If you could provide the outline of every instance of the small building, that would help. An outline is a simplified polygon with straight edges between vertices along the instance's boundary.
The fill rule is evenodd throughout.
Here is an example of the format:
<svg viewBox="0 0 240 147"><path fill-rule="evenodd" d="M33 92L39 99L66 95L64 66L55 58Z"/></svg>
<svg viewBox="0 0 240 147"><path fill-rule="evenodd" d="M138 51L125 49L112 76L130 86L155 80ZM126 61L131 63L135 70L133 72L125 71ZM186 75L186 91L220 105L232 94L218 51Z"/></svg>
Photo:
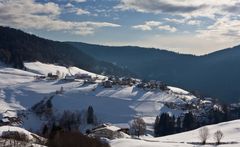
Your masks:
<svg viewBox="0 0 240 147"><path fill-rule="evenodd" d="M105 81L103 83L104 88L112 88L113 84L113 82L109 80Z"/></svg>
<svg viewBox="0 0 240 147"><path fill-rule="evenodd" d="M118 127L110 124L104 124L102 125L101 125L97 127L92 129L90 135L94 137L101 138L106 138L110 139L119 138L123 135L121 134L125 134L120 130L122 129Z"/></svg>
<svg viewBox="0 0 240 147"><path fill-rule="evenodd" d="M64 79L64 80L69 81L74 81L75 80L75 76L71 75L66 75Z"/></svg>
<svg viewBox="0 0 240 147"><path fill-rule="evenodd" d="M113 125L117 127L121 129L119 131L126 133L124 134L129 134L130 132L129 133L130 127L128 123L118 123L120 124L115 124Z"/></svg>
<svg viewBox="0 0 240 147"><path fill-rule="evenodd" d="M201 103L202 105L210 107L214 105L213 104L212 101L206 100L205 100L201 101Z"/></svg>
<svg viewBox="0 0 240 147"><path fill-rule="evenodd" d="M59 78L58 75L55 75L51 73L48 73L47 78L51 80L57 80Z"/></svg>
<svg viewBox="0 0 240 147"><path fill-rule="evenodd" d="M79 74L75 74L75 78L78 79L85 79L85 80L93 78L92 77L92 76L88 74L83 74L77 73Z"/></svg>
<svg viewBox="0 0 240 147"><path fill-rule="evenodd" d="M36 78L34 79L39 80L43 80L47 77L42 75L40 76L38 75L34 77Z"/></svg>
<svg viewBox="0 0 240 147"><path fill-rule="evenodd" d="M121 85L125 85L132 86L137 82L132 78L127 78L125 77L121 79L120 84Z"/></svg>

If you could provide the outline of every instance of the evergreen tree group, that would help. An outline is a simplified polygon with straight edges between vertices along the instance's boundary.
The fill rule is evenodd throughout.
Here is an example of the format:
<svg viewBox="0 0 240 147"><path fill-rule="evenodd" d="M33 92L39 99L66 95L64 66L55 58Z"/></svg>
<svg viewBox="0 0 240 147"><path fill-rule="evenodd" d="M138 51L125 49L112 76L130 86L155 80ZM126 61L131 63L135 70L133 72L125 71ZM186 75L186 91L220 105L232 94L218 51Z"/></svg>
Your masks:
<svg viewBox="0 0 240 147"><path fill-rule="evenodd" d="M154 128L154 132L156 137L168 135L185 131L191 130L196 128L196 124L194 116L191 112L189 112L185 114L183 118L179 117L175 118L175 117L173 114L172 116L168 113L163 113L159 116L157 116L155 121Z"/></svg>

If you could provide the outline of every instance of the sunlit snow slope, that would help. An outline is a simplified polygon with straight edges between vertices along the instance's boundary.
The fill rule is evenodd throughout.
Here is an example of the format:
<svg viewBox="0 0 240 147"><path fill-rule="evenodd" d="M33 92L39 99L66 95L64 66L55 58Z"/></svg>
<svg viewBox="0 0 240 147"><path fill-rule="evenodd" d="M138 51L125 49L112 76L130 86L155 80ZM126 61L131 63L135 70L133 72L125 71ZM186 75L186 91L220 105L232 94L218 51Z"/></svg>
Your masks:
<svg viewBox="0 0 240 147"><path fill-rule="evenodd" d="M110 141L111 147L121 147L125 146L130 147L160 147L158 146L165 147L192 147L203 146L195 144L200 142L199 135L199 129L195 130L191 131L173 135L168 136L164 137L155 138L147 136L143 137L139 139L117 139ZM208 140L207 141L207 145L204 145L204 147L213 147L217 145L214 145L215 142L213 138L213 134L218 130L222 131L224 135L223 140L222 138L221 142L225 143L219 146L221 147L239 147L240 145L240 120L236 120L234 121L226 122L214 125L206 126L209 130L210 135Z"/></svg>
<svg viewBox="0 0 240 147"><path fill-rule="evenodd" d="M61 80L35 80L34 75L45 75L50 72L55 73L58 71L62 74L75 74L77 73L88 74L94 77L98 76L101 79L107 78L106 77L87 72L78 68L74 67L67 68L62 66L42 63L38 62L32 63L25 63L27 71L19 70L2 66L0 69L0 113L7 115L16 115L16 112L20 110L28 110L35 104L39 102L43 99L54 95L52 101L55 114L60 113L66 110L70 110L74 111L77 110L82 111L91 105L93 107L98 119L102 122L119 123L127 123L137 116L143 117L147 124L151 127L157 115L162 112L171 112L176 115L182 114L182 110L168 108L163 104L166 102L172 102L180 104L184 104L197 98L180 88L168 87L172 90L170 92L166 92L158 90L145 90L138 88L135 86L115 86L112 88L104 88L100 82L95 84L83 84L83 81L78 81L72 82ZM28 129L38 130L42 124L40 119L30 113L29 119L27 119L23 122L23 126ZM55 95L55 92L61 88L62 86L64 90L64 93L59 95ZM153 128L148 127L148 131Z"/></svg>

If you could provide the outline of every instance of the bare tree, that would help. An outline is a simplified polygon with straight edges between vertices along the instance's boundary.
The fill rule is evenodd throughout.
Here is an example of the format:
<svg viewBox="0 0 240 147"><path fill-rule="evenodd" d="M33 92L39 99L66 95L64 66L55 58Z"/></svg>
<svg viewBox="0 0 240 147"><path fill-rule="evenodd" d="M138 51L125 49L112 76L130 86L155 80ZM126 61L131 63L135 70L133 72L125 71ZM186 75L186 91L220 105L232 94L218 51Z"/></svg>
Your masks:
<svg viewBox="0 0 240 147"><path fill-rule="evenodd" d="M202 144L205 144L209 136L209 131L207 127L202 127L201 129L200 127L199 133L199 137L201 141Z"/></svg>
<svg viewBox="0 0 240 147"><path fill-rule="evenodd" d="M213 138L214 136L214 140L216 141L216 144L220 144L221 140L223 137L223 132L219 130L215 132Z"/></svg>
<svg viewBox="0 0 240 147"><path fill-rule="evenodd" d="M144 134L146 130L146 124L142 118L138 117L139 118L134 119L131 125L132 134L135 135L137 135L139 138L140 135L144 135Z"/></svg>

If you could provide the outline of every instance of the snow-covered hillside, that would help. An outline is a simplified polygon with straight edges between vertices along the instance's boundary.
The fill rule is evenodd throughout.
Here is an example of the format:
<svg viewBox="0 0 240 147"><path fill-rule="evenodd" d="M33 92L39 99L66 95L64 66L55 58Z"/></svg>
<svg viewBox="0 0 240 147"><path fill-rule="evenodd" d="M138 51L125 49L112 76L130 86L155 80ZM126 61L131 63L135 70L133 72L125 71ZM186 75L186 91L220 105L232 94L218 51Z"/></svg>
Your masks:
<svg viewBox="0 0 240 147"><path fill-rule="evenodd" d="M160 147L158 146L167 147L192 147L201 146L193 143L198 143L200 142L199 135L199 129L195 130L191 131L173 135L163 137L155 138L148 136L141 137L140 139L129 139L131 138L125 139L117 139L110 141L111 147L121 147L125 146L130 147L141 147L139 146L146 147ZM217 130L221 130L223 132L224 136L222 140L222 142L227 144L223 144L219 146L224 147L239 147L240 145L240 120L236 120L234 121L226 122L214 125L206 126L209 130L210 135L208 141L207 139L207 143L216 143L213 139L213 135ZM208 145L204 145L204 147L212 147L217 145L206 144Z"/></svg>
<svg viewBox="0 0 240 147"><path fill-rule="evenodd" d="M55 74L58 70L63 76L68 75L74 75L78 73L92 75L90 76L95 77L97 76L103 79L104 77L105 79L105 76L94 74L96 73L93 73L80 69L76 67L67 67L56 65L50 64L46 64L39 62L33 62L29 63L26 63L24 64L28 71L38 74L47 75L49 73L53 73Z"/></svg>
<svg viewBox="0 0 240 147"><path fill-rule="evenodd" d="M0 146L12 146L13 144L8 137L8 136L12 136L10 134L19 133L25 136L24 139L27 142L23 143L19 141L19 143L14 143L14 146L25 147L29 146L34 147L42 147L44 146L38 144L41 143L45 143L46 141L47 140L43 138L22 128L18 127L10 126L0 126L0 142ZM2 136L4 139L1 138ZM12 137L11 139L13 139Z"/></svg>
<svg viewBox="0 0 240 147"><path fill-rule="evenodd" d="M85 110L91 105L93 107L98 119L100 122L119 123L128 123L135 117L139 116L144 119L148 126L148 130L152 132L152 127L156 116L163 112L169 112L177 116L181 115L185 110L180 109L182 105L191 103L198 100L197 98L186 91L179 88L169 87L169 91L163 91L159 89L153 90L148 90L139 88L135 85L125 86L116 85L111 88L103 88L101 81L107 77L104 76L93 74L75 67L70 67L68 68L61 66L37 62L33 63L25 63L27 71L19 70L2 66L0 69L0 113L2 117L7 116L15 116L25 112L27 113L27 117L23 117L22 126L28 129L37 130L43 125L44 121L33 114L29 111L32 106L40 102L41 100L46 99L52 96L53 97L52 102L55 114L61 113L65 110L76 111L76 110L81 111ZM87 74L93 77L99 77L97 83L87 83L82 80L73 81L59 80L48 80L44 79L40 80L36 80L36 76L46 75L49 73L55 73L59 71L60 75L73 75L78 73L83 74ZM165 104L173 103L180 106L178 107L170 107ZM61 89L62 89L64 93L58 94L55 93Z"/></svg>

